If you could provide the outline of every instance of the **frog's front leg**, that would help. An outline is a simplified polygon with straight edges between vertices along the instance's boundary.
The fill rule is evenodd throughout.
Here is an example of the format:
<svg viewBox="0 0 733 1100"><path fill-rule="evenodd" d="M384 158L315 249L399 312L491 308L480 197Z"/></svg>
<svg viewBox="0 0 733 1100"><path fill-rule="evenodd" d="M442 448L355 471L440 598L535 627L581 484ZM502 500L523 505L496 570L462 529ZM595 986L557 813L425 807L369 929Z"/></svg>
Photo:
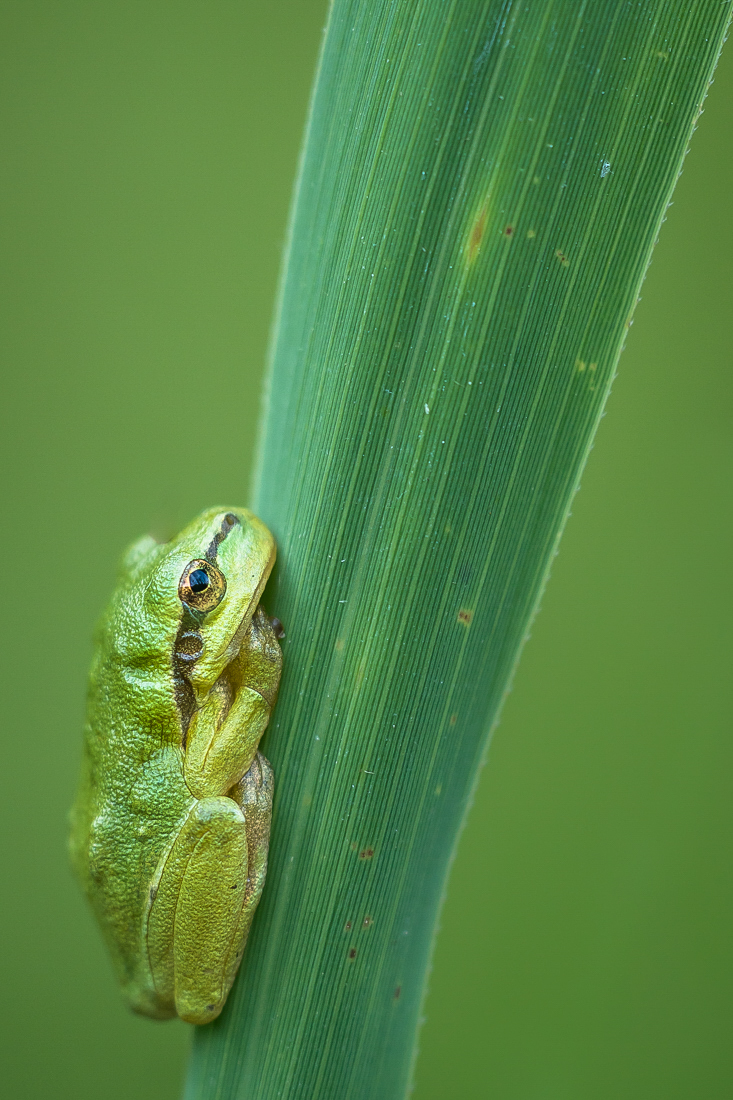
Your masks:
<svg viewBox="0 0 733 1100"><path fill-rule="evenodd" d="M273 785L271 767L259 753L249 771L228 796L203 798L195 804L167 855L152 891L145 931L146 943L154 984L161 1001L171 1004L182 1019L200 1025L218 1017L235 977L243 953L251 921L261 893L266 868Z"/></svg>
<svg viewBox="0 0 733 1100"><path fill-rule="evenodd" d="M267 724L276 699L282 663L282 656L274 626L259 605L242 642L240 651L210 691L202 706L194 714L186 734L184 774L187 787L196 798L228 793L250 767Z"/></svg>

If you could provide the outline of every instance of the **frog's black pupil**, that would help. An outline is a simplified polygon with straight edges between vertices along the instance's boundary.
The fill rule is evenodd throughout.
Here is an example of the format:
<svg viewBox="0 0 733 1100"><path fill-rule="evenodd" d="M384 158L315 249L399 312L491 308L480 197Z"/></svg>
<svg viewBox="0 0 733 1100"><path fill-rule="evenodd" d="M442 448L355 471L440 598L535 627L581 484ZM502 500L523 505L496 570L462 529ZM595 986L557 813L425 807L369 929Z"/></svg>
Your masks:
<svg viewBox="0 0 733 1100"><path fill-rule="evenodd" d="M189 577L189 581L190 587L193 593L197 594L202 592L209 586L210 582L208 574L203 569L197 569L192 571Z"/></svg>

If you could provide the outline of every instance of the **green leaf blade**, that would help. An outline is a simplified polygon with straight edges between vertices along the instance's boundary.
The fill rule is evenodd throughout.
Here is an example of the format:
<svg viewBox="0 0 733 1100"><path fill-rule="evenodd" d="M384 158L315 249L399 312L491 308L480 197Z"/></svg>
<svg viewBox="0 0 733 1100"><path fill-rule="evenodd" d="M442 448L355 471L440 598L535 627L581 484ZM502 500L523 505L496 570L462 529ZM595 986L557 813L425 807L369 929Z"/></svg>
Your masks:
<svg viewBox="0 0 733 1100"><path fill-rule="evenodd" d="M332 11L308 135L277 333L256 508L277 536L280 560L267 608L286 624L284 685L265 748L275 768L277 787L269 877L239 981L222 1020L198 1033L188 1096L399 1098L406 1090L437 910L461 822L600 416L640 284L731 14L729 4L621 3L337 2Z"/></svg>

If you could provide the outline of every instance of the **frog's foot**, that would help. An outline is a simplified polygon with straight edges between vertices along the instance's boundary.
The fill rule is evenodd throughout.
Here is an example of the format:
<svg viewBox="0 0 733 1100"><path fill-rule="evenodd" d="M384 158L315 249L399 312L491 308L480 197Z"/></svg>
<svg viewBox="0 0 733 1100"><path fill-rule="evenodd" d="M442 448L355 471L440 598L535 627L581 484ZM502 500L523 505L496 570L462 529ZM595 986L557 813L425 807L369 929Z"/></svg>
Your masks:
<svg viewBox="0 0 733 1100"><path fill-rule="evenodd" d="M265 757L258 752L249 770L242 779L230 792L230 797L236 801L245 816L248 854L246 889L241 921L237 931L238 946L235 956L230 986L233 982L245 948L250 926L262 892L266 874L274 782L273 769Z"/></svg>

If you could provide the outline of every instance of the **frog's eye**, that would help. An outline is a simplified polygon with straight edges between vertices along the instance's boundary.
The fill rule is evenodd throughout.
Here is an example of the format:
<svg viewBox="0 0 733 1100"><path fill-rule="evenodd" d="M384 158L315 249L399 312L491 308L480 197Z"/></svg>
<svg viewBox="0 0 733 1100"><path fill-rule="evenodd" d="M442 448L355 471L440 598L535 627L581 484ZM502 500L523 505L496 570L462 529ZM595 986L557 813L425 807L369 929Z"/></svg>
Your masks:
<svg viewBox="0 0 733 1100"><path fill-rule="evenodd" d="M208 612L215 608L221 601L226 591L226 580L222 572L212 563L202 559L195 559L188 563L181 576L178 589L179 599L188 606L199 611Z"/></svg>

